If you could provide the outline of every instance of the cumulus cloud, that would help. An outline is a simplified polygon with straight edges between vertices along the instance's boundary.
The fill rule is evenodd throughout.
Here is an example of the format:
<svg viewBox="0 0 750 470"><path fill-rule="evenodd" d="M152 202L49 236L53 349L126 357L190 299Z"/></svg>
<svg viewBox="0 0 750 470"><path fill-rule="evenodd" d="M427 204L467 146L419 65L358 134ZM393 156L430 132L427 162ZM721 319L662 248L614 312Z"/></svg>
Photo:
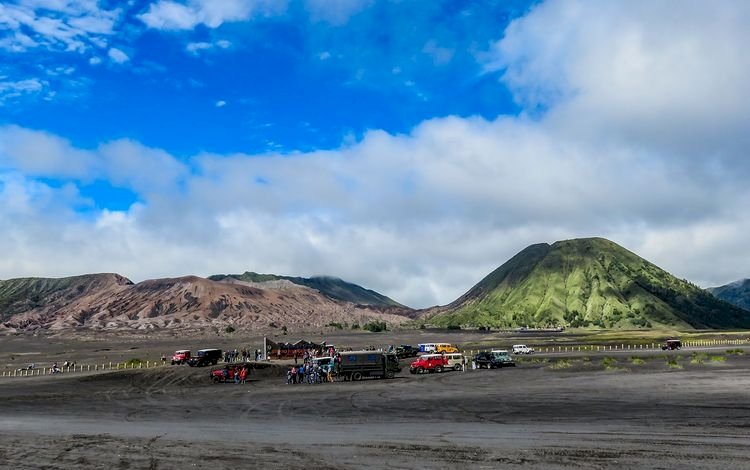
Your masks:
<svg viewBox="0 0 750 470"><path fill-rule="evenodd" d="M129 56L121 50L116 48L110 48L108 52L109 58L114 62L118 64L124 63L130 60Z"/></svg>
<svg viewBox="0 0 750 470"><path fill-rule="evenodd" d="M259 155L202 153L184 160L131 140L118 140L90 149L78 148L56 135L15 127L0 128L0 226L0 242L9 255L0 260L0 277L118 271L137 280L150 277L251 270L296 275L334 274L372 288L413 306L448 303L527 244L583 236L607 236L682 277L710 286L749 276L750 256L745 246L750 225L746 127L747 113L741 105L749 90L738 77L748 75L750 64L738 53L747 40L745 3L689 4L670 10L653 2L586 3L547 1L510 25L485 62L488 73L498 73L523 107L522 114L493 119L446 117L425 121L404 135L372 130L359 139L332 150ZM137 193L139 202L124 211L100 211L82 218L73 208L86 203L76 188L98 178ZM66 181L63 185L46 184L47 179ZM203 4L191 2L182 6L195 9Z"/></svg>
<svg viewBox="0 0 750 470"><path fill-rule="evenodd" d="M168 30L187 30L201 24L211 28L216 28L227 22L234 22L247 20L256 15L271 15L278 14L286 10L287 0L224 0L220 1L208 0L189 0L186 4L170 0L160 0L150 5L148 10L139 17L149 28Z"/></svg>

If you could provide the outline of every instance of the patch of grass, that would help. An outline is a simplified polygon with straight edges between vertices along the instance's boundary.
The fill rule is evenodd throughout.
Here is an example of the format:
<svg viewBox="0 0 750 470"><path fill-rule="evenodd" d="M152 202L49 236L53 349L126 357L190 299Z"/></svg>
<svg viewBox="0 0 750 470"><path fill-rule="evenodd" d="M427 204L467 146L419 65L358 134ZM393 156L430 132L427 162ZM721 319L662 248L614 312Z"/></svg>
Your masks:
<svg viewBox="0 0 750 470"><path fill-rule="evenodd" d="M730 349L726 351L727 354L732 355L744 355L745 353L746 352L742 349L736 348L738 349Z"/></svg>
<svg viewBox="0 0 750 470"><path fill-rule="evenodd" d="M693 353L690 363L699 365L704 363L708 357L709 356L705 353Z"/></svg>
<svg viewBox="0 0 750 470"><path fill-rule="evenodd" d="M634 365L641 365L645 364L646 361L639 357L634 356L630 358L630 363Z"/></svg>
<svg viewBox="0 0 750 470"><path fill-rule="evenodd" d="M726 356L721 355L718 355L714 356L710 356L710 358L709 358L711 362L720 363L726 362L727 358Z"/></svg>
<svg viewBox="0 0 750 470"><path fill-rule="evenodd" d="M547 367L551 370L558 370L570 368L573 365L571 361L567 359L561 359L554 362Z"/></svg>
<svg viewBox="0 0 750 470"><path fill-rule="evenodd" d="M585 365L586 364L591 362L591 358L589 356L586 356L582 357L582 361Z"/></svg>
<svg viewBox="0 0 750 470"><path fill-rule="evenodd" d="M144 363L144 361L139 358L132 358L125 363L127 367L137 367Z"/></svg>
<svg viewBox="0 0 750 470"><path fill-rule="evenodd" d="M612 357L607 356L602 359L602 366L607 370L609 370L616 369L618 363L616 359Z"/></svg>
<svg viewBox="0 0 750 470"><path fill-rule="evenodd" d="M670 357L666 362L667 366L672 369L682 369L683 367L682 365L678 363L677 359L673 357Z"/></svg>

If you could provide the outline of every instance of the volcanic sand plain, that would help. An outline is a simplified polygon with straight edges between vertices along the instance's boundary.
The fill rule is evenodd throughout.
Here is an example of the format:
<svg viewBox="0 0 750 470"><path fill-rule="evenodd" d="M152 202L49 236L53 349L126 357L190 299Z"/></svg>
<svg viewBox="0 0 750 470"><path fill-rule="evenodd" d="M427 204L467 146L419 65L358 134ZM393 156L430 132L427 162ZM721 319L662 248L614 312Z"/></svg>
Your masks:
<svg viewBox="0 0 750 470"><path fill-rule="evenodd" d="M0 468L120 469L249 468L404 468L521 468L526 469L559 468L746 468L750 456L750 356L726 347L694 351L599 354L538 355L521 358L516 368L417 375L408 374L408 360L402 361L406 369L394 379L310 385L286 385L286 363L255 370L245 385L211 383L208 369L180 366L34 377L0 378ZM0 355L21 348L34 354L22 358L48 356L63 346L65 360L86 360L86 354L127 354L175 347L170 341L154 344L133 339L102 348L93 343L45 338L1 337Z"/></svg>

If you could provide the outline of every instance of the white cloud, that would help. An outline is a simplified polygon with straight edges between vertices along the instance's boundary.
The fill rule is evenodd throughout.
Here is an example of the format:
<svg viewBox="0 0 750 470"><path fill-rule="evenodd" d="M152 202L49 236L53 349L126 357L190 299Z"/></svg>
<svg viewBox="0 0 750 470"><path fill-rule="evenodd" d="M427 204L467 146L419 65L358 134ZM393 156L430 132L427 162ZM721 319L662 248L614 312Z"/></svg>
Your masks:
<svg viewBox="0 0 750 470"><path fill-rule="evenodd" d="M20 0L15 3L0 3L0 28L13 33L0 40L0 48L13 52L20 52L39 47L65 51L82 52L89 49L94 45L106 44L106 38L114 33L114 28L121 15L121 10L101 8L99 2L87 0Z"/></svg>
<svg viewBox="0 0 750 470"><path fill-rule="evenodd" d="M750 63L738 53L747 40L745 3L687 4L670 10L652 2L586 3L553 1L541 5L511 25L494 49L487 68L500 70L525 110L521 116L493 119L449 117L425 121L403 136L375 130L335 150L288 154L228 155L199 154L185 160L127 139L83 150L54 135L15 127L0 128L0 227L0 243L8 254L0 260L0 277L118 271L135 279L195 273L256 271L298 275L333 274L372 288L413 306L450 302L527 244L581 236L606 236L681 276L710 286L749 276L750 254L746 247L750 226L748 115L742 106L750 92L740 77L749 76ZM122 212L103 211L80 218L71 208L85 203L75 189L81 181L104 179L135 192L141 202ZM61 188L45 185L40 178L65 179L70 183Z"/></svg>
<svg viewBox="0 0 750 470"><path fill-rule="evenodd" d="M218 100L220 101L216 101L215 104L216 107L219 108L226 106L227 102L223 100Z"/></svg>
<svg viewBox="0 0 750 470"><path fill-rule="evenodd" d="M210 28L216 28L227 22L245 21L255 16L280 14L286 10L287 0L224 0L220 1L208 0L190 0L186 3L180 3L170 0L161 0L150 5L148 11L138 17L150 28L168 30L182 30L191 29L198 25L202 24Z"/></svg>
<svg viewBox="0 0 750 470"><path fill-rule="evenodd" d="M211 50L216 48L223 49L227 49L231 46L231 42L227 40L218 40L214 42L191 42L186 45L186 51L191 54L198 55L199 52Z"/></svg>
<svg viewBox="0 0 750 470"><path fill-rule="evenodd" d="M120 64L124 63L130 60L129 56L121 50L116 48L110 48L108 52L109 57L114 63Z"/></svg>
<svg viewBox="0 0 750 470"><path fill-rule="evenodd" d="M36 78L19 80L17 81L3 81L4 77L0 77L0 105L12 99L31 94L41 94L48 86L47 82Z"/></svg>

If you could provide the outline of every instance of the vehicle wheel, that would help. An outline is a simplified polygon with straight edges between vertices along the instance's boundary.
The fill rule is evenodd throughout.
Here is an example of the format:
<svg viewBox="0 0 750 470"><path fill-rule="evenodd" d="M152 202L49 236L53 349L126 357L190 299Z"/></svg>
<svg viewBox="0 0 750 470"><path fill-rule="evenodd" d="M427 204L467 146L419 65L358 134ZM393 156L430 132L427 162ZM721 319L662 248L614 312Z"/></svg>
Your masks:
<svg viewBox="0 0 750 470"><path fill-rule="evenodd" d="M443 372L443 368L440 366L436 366L435 368L435 372L437 373L441 373Z"/></svg>
<svg viewBox="0 0 750 470"><path fill-rule="evenodd" d="M395 375L393 371L387 371L385 375L385 378L388 379L392 379L396 376Z"/></svg>
<svg viewBox="0 0 750 470"><path fill-rule="evenodd" d="M460 371L462 370L462 366L460 364L456 364L455 366L454 364L454 370L456 371Z"/></svg>
<svg viewBox="0 0 750 470"><path fill-rule="evenodd" d="M419 366L416 370L416 373L419 374L423 374L424 372L424 368L420 367Z"/></svg>
<svg viewBox="0 0 750 470"><path fill-rule="evenodd" d="M355 372L351 374L351 377L352 381L358 381L362 379L362 374L359 372Z"/></svg>
<svg viewBox="0 0 750 470"><path fill-rule="evenodd" d="M216 383L220 383L222 380L218 377L213 377L213 382Z"/></svg>

